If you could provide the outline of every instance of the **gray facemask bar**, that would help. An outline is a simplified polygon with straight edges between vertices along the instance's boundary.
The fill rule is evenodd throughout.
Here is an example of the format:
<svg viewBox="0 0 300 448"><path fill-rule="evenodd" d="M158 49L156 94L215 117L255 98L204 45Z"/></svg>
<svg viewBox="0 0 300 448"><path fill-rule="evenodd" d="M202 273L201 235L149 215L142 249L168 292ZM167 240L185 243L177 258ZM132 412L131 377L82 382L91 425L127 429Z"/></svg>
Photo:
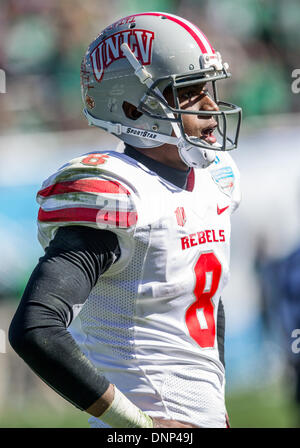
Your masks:
<svg viewBox="0 0 300 448"><path fill-rule="evenodd" d="M151 86L148 90L138 106L138 110L148 116L155 119L177 122L181 132L182 138L187 142L195 146L206 149L211 149L224 151L228 151L236 148L237 146L240 129L242 115L242 111L240 107L230 103L219 100L217 92L216 81L227 78L231 76L224 67L219 73L213 68L199 70L189 75L173 75L158 78ZM183 87L190 86L201 83L212 82L213 89L214 101L218 107L228 109L217 111L187 111L179 108L179 103L177 89ZM206 116L210 117L215 116L217 123L217 130L220 136L222 142L219 147L212 147L199 139L191 138L185 134L182 118L183 114L189 115ZM177 108L172 108L165 99L158 95L154 90L161 82L165 85L164 90L167 86L172 88L174 102ZM157 114L146 104L154 97L165 106L170 113L178 115L172 118ZM237 115L237 122L235 134L233 139L227 136L227 115ZM215 74L210 76L210 72Z"/></svg>

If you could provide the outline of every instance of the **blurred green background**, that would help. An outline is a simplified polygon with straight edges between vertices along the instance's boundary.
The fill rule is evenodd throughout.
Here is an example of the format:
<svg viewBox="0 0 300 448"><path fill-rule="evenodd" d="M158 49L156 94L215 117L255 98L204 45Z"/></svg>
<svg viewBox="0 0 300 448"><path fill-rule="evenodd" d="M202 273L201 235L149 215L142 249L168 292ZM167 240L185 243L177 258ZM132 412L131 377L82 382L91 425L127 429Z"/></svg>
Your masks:
<svg viewBox="0 0 300 448"><path fill-rule="evenodd" d="M81 99L78 84L78 68L88 44L105 26L118 18L135 12L159 10L180 15L195 22L209 38L215 48L222 51L223 60L230 62L230 67L235 69L233 81L227 85L226 92L232 101L243 106L244 117L263 114L299 111L299 102L296 97L290 95L287 86L290 82L291 72L299 58L299 2L295 0L225 0L221 2L216 0L128 0L104 0L100 2L93 0L80 1L76 0L46 0L42 2L35 0L2 0L0 14L0 67L6 71L9 93L0 100L0 132L28 132L46 130L76 129L86 127L81 115Z"/></svg>
<svg viewBox="0 0 300 448"><path fill-rule="evenodd" d="M123 16L136 12L159 11L177 14L195 23L206 35L230 66L233 76L220 90L222 97L243 107L244 120L239 151L233 156L241 169L244 201L233 220L232 271L230 284L224 295L227 324L226 361L227 367L227 407L233 427L300 427L299 404L295 401L296 393L298 356L293 356L282 322L280 306L269 285L272 262L282 258L299 245L299 192L300 100L291 90L292 71L300 66L300 5L298 0L130 0L1 0L0 17L0 68L6 72L7 93L0 95L0 250L0 324L4 337L0 343L0 427L88 427L87 415L75 409L42 383L12 351L7 343L7 329L29 276L42 251L36 240L36 212L35 195L42 181L68 159L95 148L108 149L117 142L103 132L89 129L82 115L79 73L81 59L88 45L104 27ZM270 205L277 204L277 215Z"/></svg>
<svg viewBox="0 0 300 448"><path fill-rule="evenodd" d="M299 427L299 421L296 407L291 396L287 396L287 389L281 384L276 384L262 390L239 392L231 394L227 397L227 408L230 419L230 424L232 428L292 428ZM1 412L0 428L89 428L86 414L63 402L57 404L57 407L52 407L45 403L41 404L41 398L26 403L21 409L17 409L13 406L8 406L2 414Z"/></svg>

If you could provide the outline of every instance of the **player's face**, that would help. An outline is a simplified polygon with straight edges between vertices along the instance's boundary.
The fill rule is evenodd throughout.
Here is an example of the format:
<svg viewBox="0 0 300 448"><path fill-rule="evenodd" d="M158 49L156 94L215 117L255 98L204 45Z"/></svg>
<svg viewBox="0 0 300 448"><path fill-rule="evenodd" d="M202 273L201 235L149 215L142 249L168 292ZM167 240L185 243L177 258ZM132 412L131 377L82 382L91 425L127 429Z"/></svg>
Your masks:
<svg viewBox="0 0 300 448"><path fill-rule="evenodd" d="M178 94L180 108L184 110L199 111L199 115L189 115L183 114L182 117L185 133L190 136L195 136L202 139L207 143L212 144L216 142L216 137L212 134L217 125L215 118L211 115L201 115L201 111L218 111L219 109L217 105L209 94L206 85L202 83L194 86L186 87L179 89Z"/></svg>
<svg viewBox="0 0 300 448"><path fill-rule="evenodd" d="M178 89L179 107L184 110L188 110L200 112L192 115L182 114L182 117L185 133L190 136L195 136L200 138L211 144L216 143L216 137L212 134L217 125L215 118L211 115L201 115L201 111L218 111L219 109L217 105L208 94L205 83ZM177 146L168 144L161 145L159 151L151 148L137 148L142 152L152 158L172 167L184 171L188 169L187 165L183 162L178 152ZM124 110L127 116L136 120L136 115L137 110L135 106L126 103ZM173 96L171 88L167 88L164 92L164 96L171 107L175 107ZM171 135L175 136L174 131Z"/></svg>
<svg viewBox="0 0 300 448"><path fill-rule="evenodd" d="M205 140L207 143L212 144L216 142L216 137L212 134L217 125L216 121L212 115L201 115L201 110L206 111L218 111L219 109L217 105L214 101L205 83L199 83L199 84L178 89L178 96L180 109L199 112L199 114L192 115L182 114L182 119L185 133L190 136L194 136ZM173 95L170 89L166 89L165 96L169 104L174 107Z"/></svg>

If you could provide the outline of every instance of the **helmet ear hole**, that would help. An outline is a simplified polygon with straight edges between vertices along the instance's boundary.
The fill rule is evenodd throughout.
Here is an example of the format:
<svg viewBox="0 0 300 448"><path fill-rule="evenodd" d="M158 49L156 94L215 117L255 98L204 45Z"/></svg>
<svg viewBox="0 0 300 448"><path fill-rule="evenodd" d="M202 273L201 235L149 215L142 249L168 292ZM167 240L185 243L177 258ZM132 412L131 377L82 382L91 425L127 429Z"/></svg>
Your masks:
<svg viewBox="0 0 300 448"><path fill-rule="evenodd" d="M136 106L135 106L130 103L129 103L126 101L124 101L122 105L123 110L127 118L134 120L136 120L142 116L143 114L137 110Z"/></svg>
<svg viewBox="0 0 300 448"><path fill-rule="evenodd" d="M173 93L172 88L171 86L168 86L163 90L163 94L166 100L171 107L175 107Z"/></svg>

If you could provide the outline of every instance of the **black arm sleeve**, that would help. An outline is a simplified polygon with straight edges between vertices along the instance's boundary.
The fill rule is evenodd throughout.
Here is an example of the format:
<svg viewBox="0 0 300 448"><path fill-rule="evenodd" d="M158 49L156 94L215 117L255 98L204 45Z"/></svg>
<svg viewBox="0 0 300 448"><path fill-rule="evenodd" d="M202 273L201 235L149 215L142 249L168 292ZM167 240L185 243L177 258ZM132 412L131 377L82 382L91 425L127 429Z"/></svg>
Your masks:
<svg viewBox="0 0 300 448"><path fill-rule="evenodd" d="M76 226L60 228L33 272L30 278L9 329L9 340L12 347L34 372L59 394L79 408L85 410L91 405L107 390L109 383L107 379L99 373L89 360L85 357L67 329L73 318L73 304L83 304L102 273L106 271L119 256L120 252L117 236L112 232Z"/></svg>
<svg viewBox="0 0 300 448"><path fill-rule="evenodd" d="M217 340L218 344L219 358L225 369L225 355L224 351L225 331L225 317L224 306L221 297L220 298L218 307L217 318Z"/></svg>

